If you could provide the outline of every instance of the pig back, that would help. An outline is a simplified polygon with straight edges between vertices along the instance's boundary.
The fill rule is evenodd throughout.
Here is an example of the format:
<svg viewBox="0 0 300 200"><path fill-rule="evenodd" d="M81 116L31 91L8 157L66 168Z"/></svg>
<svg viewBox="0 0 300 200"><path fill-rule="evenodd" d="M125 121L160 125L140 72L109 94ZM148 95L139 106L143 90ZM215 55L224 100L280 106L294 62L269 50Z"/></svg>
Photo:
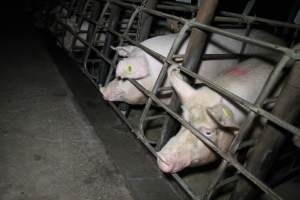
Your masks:
<svg viewBox="0 0 300 200"><path fill-rule="evenodd" d="M205 54L239 54L242 48L242 42L237 40L233 39L217 34L212 34L209 45L208 45ZM214 79L218 77L219 75L224 73L230 69L233 65L238 63L237 59L223 59L219 60L212 60L202 61L199 72L198 73L208 78ZM244 51L245 54L250 54L254 57L275 62L279 61L281 53L280 52L250 44L247 44ZM273 44L277 44L281 46L285 46L284 41L273 35L265 31L256 29L252 29L248 37L268 42ZM245 35L245 29L226 29L226 31L237 34L241 35Z"/></svg>
<svg viewBox="0 0 300 200"><path fill-rule="evenodd" d="M274 66L260 59L255 58L251 58L244 61L236 65L232 68L223 74L218 76L216 83L229 91L234 94L252 103L254 103L257 98L262 90L269 77L271 73L274 68ZM233 103L225 99L226 104L231 108L236 115L237 121L241 121L244 117L244 113L241 109L236 107Z"/></svg>

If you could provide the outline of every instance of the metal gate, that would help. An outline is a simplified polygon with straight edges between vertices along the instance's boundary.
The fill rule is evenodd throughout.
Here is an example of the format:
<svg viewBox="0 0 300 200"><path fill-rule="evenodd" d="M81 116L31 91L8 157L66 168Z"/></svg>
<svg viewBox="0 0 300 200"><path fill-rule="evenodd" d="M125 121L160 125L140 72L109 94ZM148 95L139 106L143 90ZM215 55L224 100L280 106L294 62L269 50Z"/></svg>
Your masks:
<svg viewBox="0 0 300 200"><path fill-rule="evenodd" d="M122 46L126 44L132 44L145 51L163 64L161 71L152 91L147 90L135 80L129 79L130 83L140 90L148 99L139 118L138 126L133 125L118 105L112 102L108 103L128 127L153 155L157 157L156 146L160 146L159 141L153 141L145 135L148 122L159 119L165 122L170 119L174 119L191 132L208 147L223 159L208 187L203 190L200 194L192 190L188 183L177 173L170 174L192 199L211 199L221 189L230 184L235 183L243 177L249 181L272 199L283 199L259 179L254 176L244 165L236 159L240 149L255 145L255 141L247 137L254 120L258 116L263 117L271 124L294 135L300 136L300 130L275 114L267 111L261 107L267 102L272 100L268 98L271 91L280 80L282 70L286 67L289 62L300 59L300 53L292 49L280 46L248 37L249 31L253 25L269 26L273 30L287 28L292 32L291 43L297 38L300 26L273 20L227 12L221 12L221 16L214 17L214 23L245 25L246 35L239 35L225 31L217 27L198 22L196 17L198 9L196 5L194 6L179 3L131 0L124 1L110 0L74 0L70 1L62 1L59 6L67 11L67 15L62 17L55 17L55 23L64 28L57 31L64 33L55 35L63 47L64 34L69 31L73 36L72 45L68 52L81 66L82 70L97 88L106 84L114 77L114 72L119 56L111 50L110 46ZM239 55L198 55L200 60L227 58L246 57L250 55L243 55L243 50L246 44L251 44L281 52L282 56L267 81L256 102L253 104L226 90L221 86L189 69L181 62L187 55L180 55L176 54L186 34L198 30L208 33L216 33L243 42L243 46ZM176 65L180 71L192 80L199 80L208 87L247 110L248 114L232 144L228 152L224 152L202 133L181 117L177 110L163 103L157 96L158 92L165 91L172 93L172 89L163 87L168 68L171 64ZM176 22L180 30L166 58L160 54L144 46L139 42L150 37L150 30L153 17L164 19L170 19ZM76 31L66 24L65 19L72 17L75 16L77 27ZM161 108L162 112L158 114L151 113L152 106ZM192 19L183 18L173 14L177 12L181 12ZM234 171L230 176L224 174L229 168ZM88 30L81 29L84 23L88 24ZM79 40L80 48L76 45ZM206 3L202 0L202 6ZM232 198L236 198L233 193Z"/></svg>

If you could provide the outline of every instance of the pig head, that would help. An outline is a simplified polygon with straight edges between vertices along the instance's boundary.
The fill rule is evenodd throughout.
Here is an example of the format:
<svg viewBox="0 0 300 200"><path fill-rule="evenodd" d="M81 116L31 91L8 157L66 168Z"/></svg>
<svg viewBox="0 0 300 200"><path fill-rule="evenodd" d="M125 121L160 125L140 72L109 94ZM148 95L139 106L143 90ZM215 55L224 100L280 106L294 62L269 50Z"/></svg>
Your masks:
<svg viewBox="0 0 300 200"><path fill-rule="evenodd" d="M178 72L170 72L170 78L171 84L179 96L182 102L183 118L190 123L206 137L216 144L222 151L227 151L228 148L238 127L235 121L233 113L229 107L222 103L220 96L207 88L203 88L196 90L189 85L180 78ZM167 173L174 173L179 171L188 166L196 166L206 164L216 160L216 156L204 143L185 128L182 126L177 135L171 138L158 154L158 165L161 170Z"/></svg>
<svg viewBox="0 0 300 200"><path fill-rule="evenodd" d="M146 100L145 95L136 88L128 79L129 78L135 80L144 86L148 90L152 90L155 81L151 75L149 70L149 64L146 58L144 51L134 46L126 46L122 47L118 47L114 48L120 57L126 57L120 60L117 65L116 72L116 78L110 82L107 86L99 88L105 100L112 101L122 101L126 102L130 104L144 104Z"/></svg>

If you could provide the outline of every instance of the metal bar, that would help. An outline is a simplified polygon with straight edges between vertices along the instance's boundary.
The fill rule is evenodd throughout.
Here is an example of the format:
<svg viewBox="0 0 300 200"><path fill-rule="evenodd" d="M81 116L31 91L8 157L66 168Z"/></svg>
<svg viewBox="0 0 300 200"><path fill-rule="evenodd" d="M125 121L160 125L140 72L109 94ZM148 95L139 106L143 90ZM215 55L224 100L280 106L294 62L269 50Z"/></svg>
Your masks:
<svg viewBox="0 0 300 200"><path fill-rule="evenodd" d="M93 29L91 34L91 38L92 38L86 50L84 61L83 64L85 69L87 66L88 58L89 58L91 51L91 49L95 41L95 39L98 29L97 25L93 24ZM102 10L102 11L99 18L98 23L95 24L101 24L101 28L103 26L104 22L104 16L107 11L109 7L109 3L106 3Z"/></svg>
<svg viewBox="0 0 300 200"><path fill-rule="evenodd" d="M252 22L260 22L275 26L278 26L292 28L299 29L300 27L300 25L288 23L287 22L283 22L275 20L268 19L254 16L247 16L235 13L224 11L221 12L221 13L223 16L232 17L240 18L241 19Z"/></svg>
<svg viewBox="0 0 300 200"><path fill-rule="evenodd" d="M273 44L259 40L236 34L225 31L221 29L210 26L203 24L202 24L195 22L191 21L188 23L190 23L192 27L197 27L206 31L213 32L227 37L232 38L237 40L242 41L262 47L275 50L278 51L280 51L292 57L298 56L296 55L295 55L294 51L288 48Z"/></svg>
<svg viewBox="0 0 300 200"><path fill-rule="evenodd" d="M249 15L254 6L256 2L256 0L249 0L243 12L243 15Z"/></svg>
<svg viewBox="0 0 300 200"><path fill-rule="evenodd" d="M180 31L178 35L175 39L167 57L166 61L171 61L171 60L173 56L179 49L185 38L186 32L188 29L188 25L185 24L181 30ZM169 63L164 61L162 68L156 81L153 87L152 92L156 94L158 89L162 84L165 78L167 72L167 68L169 64ZM145 119L149 111L152 104L152 100L150 97L147 101L140 119L139 128L142 134L144 133L144 125Z"/></svg>
<svg viewBox="0 0 300 200"><path fill-rule="evenodd" d="M129 21L126 29L124 33L122 34L120 34L115 31L112 29L107 29L112 33L117 33L117 34L121 39L120 38L119 46L122 46L124 42L124 39L128 33L130 29L130 28L133 24L136 17L140 11L140 9L141 8L137 7L132 14ZM105 84L105 85L109 82L114 70L115 69L111 67L108 73L107 78ZM113 56L113 61L114 65L115 65L118 58L118 56L115 52L114 58Z"/></svg>
<svg viewBox="0 0 300 200"><path fill-rule="evenodd" d="M153 20L153 16L148 14L149 13L141 12L140 13L140 19L139 19L141 24L140 30L140 32L138 32L139 36L138 41L143 41L149 37L150 29L151 29L151 25ZM158 2L158 0L152 0L150 1L146 1L145 5L144 5L146 8L155 9L156 6Z"/></svg>
<svg viewBox="0 0 300 200"><path fill-rule="evenodd" d="M158 115L150 116L145 118L145 121L150 121L160 119L166 117L166 115L165 115L161 114L163 115Z"/></svg>
<svg viewBox="0 0 300 200"><path fill-rule="evenodd" d="M285 136L280 129L272 124L268 123L262 132L262 136L259 140L249 159L247 168L254 174L262 179L265 179L273 163L279 152L280 147L284 144ZM298 103L300 98L300 83L299 79L300 71L300 62L296 62L284 87L272 112L276 116L283 118L288 122L293 123L297 118L298 114L300 110L300 107ZM255 188L250 185L244 180L240 179L235 190L233 194L233 199L251 199L255 198L258 194ZM286 110L293 104L293 110L286 112Z"/></svg>
<svg viewBox="0 0 300 200"><path fill-rule="evenodd" d="M185 56L183 62L183 66L190 70L194 72L198 72L201 60L201 58L205 51L207 36L208 36L207 32L202 31L201 29L193 28L191 33L189 42L187 47ZM214 16L216 8L218 4L218 0L202 0L201 4L197 13L196 20L197 22L205 24L210 24ZM168 116L165 120L161 133L160 141L159 141L157 149L161 149L168 141L171 137L175 135L179 128L178 124L172 117ZM169 105L172 110L178 112L180 109L180 101L176 93L172 93L171 100ZM193 81L188 79L186 80L190 83Z"/></svg>
<svg viewBox="0 0 300 200"><path fill-rule="evenodd" d="M121 9L119 6L112 4L110 4L110 8L112 15L110 15L108 28L111 29L115 30L117 28L119 20L120 20L121 13ZM106 37L103 50L104 54L107 58L111 58L112 54L112 51L111 46L114 40L115 40L114 35L109 32L106 32ZM111 67L106 64L103 64L102 68L102 72L100 77L99 77L101 84L104 84L107 79L104 78L108 76L106 75L112 71L108 68Z"/></svg>

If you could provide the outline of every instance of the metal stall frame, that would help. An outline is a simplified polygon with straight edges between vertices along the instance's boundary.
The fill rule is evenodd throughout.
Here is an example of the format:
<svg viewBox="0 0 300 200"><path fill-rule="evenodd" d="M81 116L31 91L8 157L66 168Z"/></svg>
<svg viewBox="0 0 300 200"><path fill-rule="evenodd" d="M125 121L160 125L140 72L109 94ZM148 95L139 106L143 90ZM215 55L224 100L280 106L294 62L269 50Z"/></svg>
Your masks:
<svg viewBox="0 0 300 200"><path fill-rule="evenodd" d="M208 147L222 158L223 162L220 166L220 172L208 193L197 197L185 181L176 173L171 175L187 193L193 199L209 199L214 190L221 185L230 182L232 178L226 179L221 183L219 183L220 176L223 172L223 167L228 164L232 166L237 170L239 174L245 177L264 192L272 199L283 199L270 188L254 176L237 161L231 151L229 152L223 152L209 139L204 136L202 132L198 130L173 111L159 99L156 95L167 73L168 66L172 64L178 65L178 70L187 75L195 79L202 81L206 86L219 93L223 96L239 105L249 111L247 118L243 124L240 133L240 137L236 137L234 141L239 141L242 136L248 129L256 116L260 116L265 118L271 122L288 131L293 134L300 136L300 130L279 118L261 108L261 106L278 80L282 70L290 60L300 60L300 53L288 48L283 47L269 43L239 35L231 33L215 27L199 23L194 20L189 20L159 11L114 0L106 0L105 8L112 4L134 10L124 33L121 34L114 30L108 29L107 30L121 39L119 45L123 44L125 40L147 52L155 58L163 63L162 69L152 91L147 90L135 80L127 79L148 98L141 119L139 129L135 129L125 116L122 114L114 103L108 102L114 110L125 123L133 134L138 138L155 157L158 157L157 153L143 133L143 122L161 116L147 116L150 107L154 103L164 109L170 115L174 118L183 126L189 130ZM201 76L190 71L183 66L173 61L176 52L180 46L186 32L192 28L197 28L208 32L212 32L218 34L244 42L278 51L284 54L280 61L274 69L255 104L253 104L237 96L217 85L213 82ZM162 56L128 37L127 34L135 18L141 12L146 12L151 15L156 16L173 19L183 23L184 25L174 42L170 51L167 57ZM89 43L77 36L72 30L68 29L75 37L92 50L111 67L107 82L109 81L116 66L117 56L115 55L112 61ZM244 16L241 18L228 18L228 20L236 20L241 21L251 19L253 23L260 21L260 19ZM273 25L290 26L286 23L282 23L272 20L266 22ZM91 20L86 19L98 27L102 26ZM99 84L88 76L97 88ZM234 145L231 149L235 150L238 145ZM300 26L293 27L299 30ZM239 142L232 144L241 144ZM83 72L88 75L84 70Z"/></svg>

